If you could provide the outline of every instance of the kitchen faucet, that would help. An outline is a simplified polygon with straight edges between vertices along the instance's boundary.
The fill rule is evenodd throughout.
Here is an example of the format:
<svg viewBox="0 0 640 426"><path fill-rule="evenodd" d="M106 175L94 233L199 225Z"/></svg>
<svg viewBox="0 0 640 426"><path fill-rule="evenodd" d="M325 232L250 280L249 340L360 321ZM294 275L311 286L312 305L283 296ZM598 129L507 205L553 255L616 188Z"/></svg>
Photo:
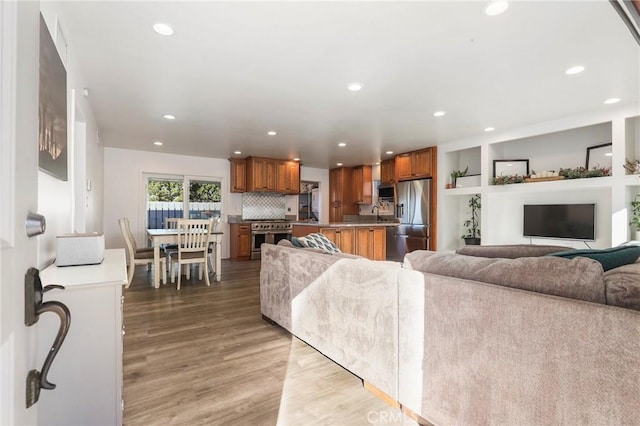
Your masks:
<svg viewBox="0 0 640 426"><path fill-rule="evenodd" d="M371 213L374 213L375 210L376 214L376 219L377 221L381 221L382 219L379 213L380 207L379 209L379 204L378 206L377 204L372 207Z"/></svg>

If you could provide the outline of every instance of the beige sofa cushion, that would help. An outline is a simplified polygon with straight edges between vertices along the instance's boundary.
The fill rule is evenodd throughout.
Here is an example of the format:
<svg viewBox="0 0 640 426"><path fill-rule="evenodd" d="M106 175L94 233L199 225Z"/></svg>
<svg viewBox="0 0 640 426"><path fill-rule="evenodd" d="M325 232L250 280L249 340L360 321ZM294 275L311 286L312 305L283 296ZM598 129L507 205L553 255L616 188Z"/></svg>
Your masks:
<svg viewBox="0 0 640 426"><path fill-rule="evenodd" d="M427 251L414 251L405 256L404 267L434 274L478 281L547 294L592 302L605 304L605 292L602 267L599 262L586 258L565 259L552 257L528 257L513 259L475 257L456 254L439 253Z"/></svg>
<svg viewBox="0 0 640 426"><path fill-rule="evenodd" d="M640 310L640 263L632 263L634 264L625 265L608 271L604 273L604 280L606 299L607 304L631 309Z"/></svg>
<svg viewBox="0 0 640 426"><path fill-rule="evenodd" d="M551 245L520 244L521 245L494 245L466 246L457 250L456 253L464 255L491 258L505 258L536 257L543 256L549 254L569 250L572 248L570 247Z"/></svg>

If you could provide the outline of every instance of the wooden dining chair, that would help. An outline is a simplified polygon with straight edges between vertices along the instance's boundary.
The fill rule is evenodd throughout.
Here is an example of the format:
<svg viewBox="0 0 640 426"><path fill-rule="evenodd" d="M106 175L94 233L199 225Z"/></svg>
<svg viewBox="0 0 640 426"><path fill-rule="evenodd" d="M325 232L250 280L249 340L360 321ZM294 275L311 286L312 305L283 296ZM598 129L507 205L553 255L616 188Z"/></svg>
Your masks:
<svg viewBox="0 0 640 426"><path fill-rule="evenodd" d="M181 284L181 269L182 265L187 265L186 275L188 280L190 277L190 266L194 264L201 264L199 271L199 279L203 278L203 267L204 269L204 275L207 285L210 286L208 267L208 258L209 240L212 224L211 220L207 219L180 219L178 222L178 255L176 261L178 268L178 275L177 288L179 291ZM174 282L174 268L171 264L171 281Z"/></svg>
<svg viewBox="0 0 640 426"><path fill-rule="evenodd" d="M127 289L131 284L136 264L137 265L151 265L154 261L154 253L153 248L146 248L141 250L137 250L135 240L130 230L129 223L127 218L123 218L118 221L123 238L125 242L128 254L129 263L128 272L128 281L126 287ZM162 280L165 285L167 281L166 268L166 258L160 258L160 271L154 271L155 274L162 272Z"/></svg>

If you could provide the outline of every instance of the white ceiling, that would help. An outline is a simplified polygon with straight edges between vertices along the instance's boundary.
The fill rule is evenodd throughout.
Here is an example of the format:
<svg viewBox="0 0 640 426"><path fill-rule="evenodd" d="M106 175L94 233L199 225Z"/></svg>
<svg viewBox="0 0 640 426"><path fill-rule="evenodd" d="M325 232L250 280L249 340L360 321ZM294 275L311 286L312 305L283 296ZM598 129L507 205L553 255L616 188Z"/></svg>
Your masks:
<svg viewBox="0 0 640 426"><path fill-rule="evenodd" d="M87 82L102 141L106 146L220 158L232 157L236 149L247 155L287 158L300 157L304 166L330 168L340 161L346 165L367 164L389 157L384 151L402 152L481 134L488 125L500 131L565 116L608 108L640 105L640 48L607 0L579 2L512 2L506 13L492 18L483 14L484 2L71 2L62 4L59 18L70 45L70 54ZM176 34L164 38L151 29L155 21L173 25ZM585 72L571 77L564 74L564 70L577 63L586 66ZM358 92L349 92L345 87L356 80L365 86ZM602 105L611 96L623 99L615 106ZM439 119L431 114L441 109L448 113ZM178 119L168 122L162 114L174 114ZM162 147L153 146L155 139L165 143ZM277 130L277 136L267 136L266 131ZM345 148L336 147L340 141L348 142Z"/></svg>

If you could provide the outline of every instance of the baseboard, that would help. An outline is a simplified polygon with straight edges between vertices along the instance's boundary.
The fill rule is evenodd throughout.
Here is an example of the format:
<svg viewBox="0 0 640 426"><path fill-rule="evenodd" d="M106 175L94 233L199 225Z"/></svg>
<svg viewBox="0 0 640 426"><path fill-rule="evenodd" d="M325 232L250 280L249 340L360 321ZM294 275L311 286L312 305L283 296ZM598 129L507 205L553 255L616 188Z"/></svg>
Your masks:
<svg viewBox="0 0 640 426"><path fill-rule="evenodd" d="M400 409L405 415L413 420L421 426L434 426L430 422L406 407L384 392L367 381L363 380L363 387L369 391L377 397L393 408Z"/></svg>
<svg viewBox="0 0 640 426"><path fill-rule="evenodd" d="M394 408L399 408L402 406L397 401L387 394L370 383L363 379L363 387L372 393L377 397L386 403L390 406Z"/></svg>

